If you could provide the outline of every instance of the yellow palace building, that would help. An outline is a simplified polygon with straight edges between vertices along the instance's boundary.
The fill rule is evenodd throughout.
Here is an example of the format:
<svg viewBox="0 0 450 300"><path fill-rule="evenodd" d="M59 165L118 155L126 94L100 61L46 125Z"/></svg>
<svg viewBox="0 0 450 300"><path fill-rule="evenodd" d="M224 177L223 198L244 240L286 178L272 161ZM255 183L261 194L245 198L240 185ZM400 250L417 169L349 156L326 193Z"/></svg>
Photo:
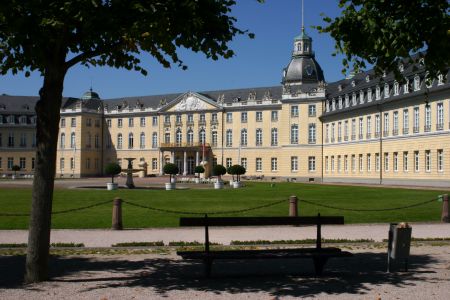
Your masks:
<svg viewBox="0 0 450 300"><path fill-rule="evenodd" d="M398 65L406 81L398 83L392 73L377 77L372 70L335 82L327 83L312 50L312 39L303 31L295 40L291 59L284 71L281 85L276 86L217 91L195 92L101 100L97 93L88 90L81 98L65 98L61 109L56 176L65 178L99 176L108 162L118 161L124 169L127 165L125 158L135 158L134 167L141 169L140 175L160 175L165 163L172 162L178 165L181 175L193 174L196 165L205 164L207 170L204 176L210 176L210 168L215 164L232 165L241 163L247 170L246 175L293 181L371 183L442 186L450 186L450 87L447 74L441 74L436 80L428 81L422 61ZM32 174L34 166L35 126L36 120L34 109L37 97L1 95L0 103L0 176L10 176L14 164L22 168L18 173L24 176Z"/></svg>

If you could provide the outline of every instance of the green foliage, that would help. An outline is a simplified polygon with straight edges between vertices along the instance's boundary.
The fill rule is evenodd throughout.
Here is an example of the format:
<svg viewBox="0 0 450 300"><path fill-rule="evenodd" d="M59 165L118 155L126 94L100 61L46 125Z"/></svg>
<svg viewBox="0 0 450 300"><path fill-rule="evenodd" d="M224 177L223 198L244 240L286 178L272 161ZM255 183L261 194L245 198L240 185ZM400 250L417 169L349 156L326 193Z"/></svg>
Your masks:
<svg viewBox="0 0 450 300"><path fill-rule="evenodd" d="M202 166L196 166L194 170L195 173L204 173L205 171L204 167Z"/></svg>
<svg viewBox="0 0 450 300"><path fill-rule="evenodd" d="M16 172L21 170L20 166L16 165L13 165L11 169L12 171Z"/></svg>
<svg viewBox="0 0 450 300"><path fill-rule="evenodd" d="M112 183L114 183L114 176L118 175L122 170L120 165L117 163L110 163L106 165L105 170L105 174L112 177Z"/></svg>
<svg viewBox="0 0 450 300"><path fill-rule="evenodd" d="M223 165L218 164L213 167L212 172L214 176L218 176L219 178L223 175L226 174L227 170L226 169Z"/></svg>
<svg viewBox="0 0 450 300"><path fill-rule="evenodd" d="M163 170L164 174L169 174L169 182L173 181L172 180L172 176L177 174L179 173L179 169L178 166L172 163L168 163L164 165Z"/></svg>
<svg viewBox="0 0 450 300"><path fill-rule="evenodd" d="M227 169L227 173L231 175L232 175L234 181L234 175L238 176L237 177L237 180L240 181L240 176L244 174L245 174L246 170L243 166L239 165L232 165Z"/></svg>
<svg viewBox="0 0 450 300"><path fill-rule="evenodd" d="M315 27L322 33L329 33L335 40L335 54L345 54L343 61L344 69L342 70L344 74L351 68L357 71L361 68L365 68L367 63L374 64L376 73L381 74L385 71L393 71L398 79L402 79L398 66L404 58L408 62L417 62L423 56L425 60L425 65L430 77L436 77L438 73L446 74L450 61L450 30L449 2L445 0L412 0L408 1L400 0L381 1L377 0L341 0L339 5L342 9L341 15L333 19L324 15L324 21L328 24L324 27L320 26Z"/></svg>

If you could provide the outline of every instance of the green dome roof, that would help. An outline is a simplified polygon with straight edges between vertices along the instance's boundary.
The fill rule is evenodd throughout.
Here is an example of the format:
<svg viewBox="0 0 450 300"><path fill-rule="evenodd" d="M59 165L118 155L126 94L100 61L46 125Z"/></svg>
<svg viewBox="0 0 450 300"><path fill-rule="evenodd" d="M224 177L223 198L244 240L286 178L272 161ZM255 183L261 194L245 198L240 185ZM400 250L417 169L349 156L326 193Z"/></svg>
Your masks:
<svg viewBox="0 0 450 300"><path fill-rule="evenodd" d="M84 93L81 98L83 100L100 99L99 95L91 89L90 90Z"/></svg>

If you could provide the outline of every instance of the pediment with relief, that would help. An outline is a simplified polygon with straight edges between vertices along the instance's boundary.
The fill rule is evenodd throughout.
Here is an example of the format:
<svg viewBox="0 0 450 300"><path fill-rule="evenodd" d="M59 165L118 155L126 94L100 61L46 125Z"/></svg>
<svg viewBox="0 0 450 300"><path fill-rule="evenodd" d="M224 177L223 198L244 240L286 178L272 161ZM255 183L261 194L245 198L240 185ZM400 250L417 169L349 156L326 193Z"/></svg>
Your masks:
<svg viewBox="0 0 450 300"><path fill-rule="evenodd" d="M211 100L199 94L191 92L189 92L182 95L176 99L175 103L169 103L170 107L166 111L174 112L197 111L209 110L213 109L217 109L217 104Z"/></svg>

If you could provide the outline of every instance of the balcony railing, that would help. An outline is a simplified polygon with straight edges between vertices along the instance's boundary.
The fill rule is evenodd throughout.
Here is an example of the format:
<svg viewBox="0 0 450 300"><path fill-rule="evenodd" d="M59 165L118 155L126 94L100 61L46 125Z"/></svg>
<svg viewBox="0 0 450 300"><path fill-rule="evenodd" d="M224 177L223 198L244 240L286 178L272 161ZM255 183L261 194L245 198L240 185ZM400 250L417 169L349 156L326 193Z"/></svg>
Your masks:
<svg viewBox="0 0 450 300"><path fill-rule="evenodd" d="M218 125L218 120L211 120L210 123L212 125Z"/></svg>
<svg viewBox="0 0 450 300"><path fill-rule="evenodd" d="M166 127L170 127L171 125L171 123L169 122L164 122L164 126Z"/></svg>
<svg viewBox="0 0 450 300"><path fill-rule="evenodd" d="M205 126L206 125L206 121L204 120L200 120L199 123L200 126Z"/></svg>
<svg viewBox="0 0 450 300"><path fill-rule="evenodd" d="M197 143L187 142L182 142L180 143L161 143L161 148L171 148L190 147L203 147L204 144L205 146L206 147L210 147L210 144L208 143L202 144L204 143L195 142Z"/></svg>

